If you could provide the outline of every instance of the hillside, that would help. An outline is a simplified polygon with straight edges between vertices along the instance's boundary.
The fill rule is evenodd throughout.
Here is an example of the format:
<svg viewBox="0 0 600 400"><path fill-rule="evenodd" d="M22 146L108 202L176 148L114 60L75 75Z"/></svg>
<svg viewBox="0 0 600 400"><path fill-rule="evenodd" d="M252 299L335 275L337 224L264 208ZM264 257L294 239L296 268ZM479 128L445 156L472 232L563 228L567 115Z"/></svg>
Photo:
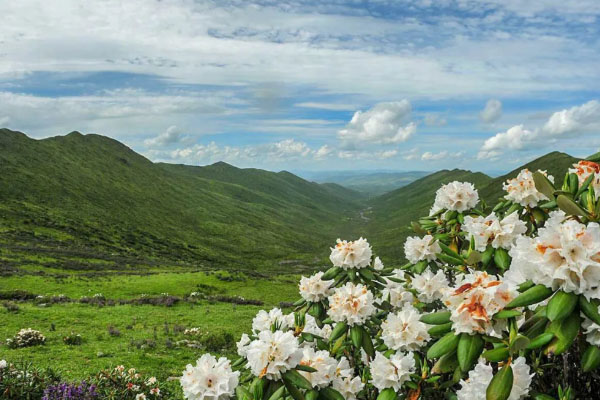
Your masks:
<svg viewBox="0 0 600 400"><path fill-rule="evenodd" d="M240 169L224 163L201 167L153 163L117 141L99 135L74 133L36 141L19 132L0 129L0 243L12 247L13 251L62 253L71 255L69 261L75 263L72 258L101 258L127 265L144 262L168 263L204 266L237 267L273 266L284 260L297 259L309 262L326 253L329 245L340 235L350 232L359 220L360 196L345 188L308 182L288 172L277 173L254 169Z"/></svg>
<svg viewBox="0 0 600 400"><path fill-rule="evenodd" d="M374 172L349 171L345 172L330 172L314 173L310 175L310 179L321 183L335 183L347 188L363 193L367 196L372 198L386 193L406 185L429 174L428 172L420 171L396 172Z"/></svg>
<svg viewBox="0 0 600 400"><path fill-rule="evenodd" d="M442 170L415 181L406 186L371 200L369 204L371 208L368 216L370 220L367 227L368 237L371 242L375 244L377 253L385 257L384 261L393 261L397 263L404 259L403 252L403 244L405 240L412 232L409 227L410 222L422 215L427 215L435 197L435 193L441 185L455 180L473 182L478 189L484 188L492 179L483 173L455 169L453 170Z"/></svg>

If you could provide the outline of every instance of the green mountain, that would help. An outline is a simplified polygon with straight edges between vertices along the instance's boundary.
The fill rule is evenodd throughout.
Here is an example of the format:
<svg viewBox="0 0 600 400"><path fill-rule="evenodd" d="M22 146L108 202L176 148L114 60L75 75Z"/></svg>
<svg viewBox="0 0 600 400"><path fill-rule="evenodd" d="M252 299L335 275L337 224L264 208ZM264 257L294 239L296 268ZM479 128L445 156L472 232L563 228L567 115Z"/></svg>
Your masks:
<svg viewBox="0 0 600 400"><path fill-rule="evenodd" d="M321 183L329 182L338 184L347 188L363 193L369 197L375 197L407 185L416 180L429 174L429 172L419 171L397 172L371 172L350 171L346 172L325 172L311 175L311 179Z"/></svg>
<svg viewBox="0 0 600 400"><path fill-rule="evenodd" d="M359 221L360 194L336 185L322 185L304 180L288 172L275 173L256 169L240 169L224 163L201 167L153 163L117 141L99 135L74 133L35 141L22 133L0 129L0 243L15 252L52 253L52 257L68 254L70 263L75 258L102 258L123 264L158 263L232 267L276 266L283 261L314 262L315 255L324 256L330 244L340 235L352 235Z"/></svg>
<svg viewBox="0 0 600 400"><path fill-rule="evenodd" d="M493 179L482 173L455 169L453 170L442 170L415 181L403 187L371 200L369 212L365 214L369 220L367 227L367 236L372 243L376 244L375 251L384 257L383 261L396 261L404 259L403 252L403 245L406 238L411 235L410 222L423 215L428 215L435 198L435 194L441 185L455 180L472 182L479 189L484 187Z"/></svg>

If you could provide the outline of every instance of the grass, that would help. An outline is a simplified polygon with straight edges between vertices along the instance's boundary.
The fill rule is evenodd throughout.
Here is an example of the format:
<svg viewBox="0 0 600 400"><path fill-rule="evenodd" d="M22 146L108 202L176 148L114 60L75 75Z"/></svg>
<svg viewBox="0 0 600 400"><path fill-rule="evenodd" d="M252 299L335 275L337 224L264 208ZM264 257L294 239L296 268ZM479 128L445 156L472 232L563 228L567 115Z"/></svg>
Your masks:
<svg viewBox="0 0 600 400"><path fill-rule="evenodd" d="M182 273L164 272L143 276L125 276L90 279L73 276L63 279L27 275L2 278L2 288L4 292L16 289L26 290L43 295L64 294L74 299L99 293L110 299L133 299L143 294L156 295L166 292L172 295L184 296L198 289L198 285L221 294L241 296L263 301L264 306L241 305L200 300L197 304L181 302L171 307L128 304L102 307L77 303L61 303L43 307L28 301L17 303L20 310L16 313L0 308L0 340L14 335L19 329L29 327L40 330L47 338L46 345L21 349L2 348L2 358L13 361L25 359L39 366L58 367L67 379L79 380L102 369L121 364L135 367L144 372L164 379L179 375L186 364L195 360L204 350L176 346L172 344L185 338L180 331L184 328L200 327L204 331L218 334L231 333L235 339L250 329L252 319L259 309L278 306L280 301L294 301L297 297L297 275L282 275L272 279L253 278L238 274L237 281L222 281L229 273L217 271L212 273L202 272L186 272ZM69 346L63 343L62 337L72 332L83 334L84 342L79 346ZM120 336L111 336L108 331L109 325L120 332ZM222 351L228 355L234 354L234 348L230 347Z"/></svg>

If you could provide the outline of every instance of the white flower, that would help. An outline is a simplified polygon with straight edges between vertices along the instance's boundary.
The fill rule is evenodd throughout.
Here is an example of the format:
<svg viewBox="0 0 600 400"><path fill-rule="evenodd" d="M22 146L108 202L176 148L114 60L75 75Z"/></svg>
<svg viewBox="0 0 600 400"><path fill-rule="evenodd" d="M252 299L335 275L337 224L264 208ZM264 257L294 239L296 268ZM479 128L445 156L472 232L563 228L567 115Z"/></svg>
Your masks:
<svg viewBox="0 0 600 400"><path fill-rule="evenodd" d="M322 328L319 328L316 319L312 316L306 313L304 327L302 327L301 332L311 334L325 338L328 338L331 333L332 328L329 324L324 324ZM293 315L293 313L290 314ZM296 330L299 331L299 329Z"/></svg>
<svg viewBox="0 0 600 400"><path fill-rule="evenodd" d="M493 370L491 366L480 361L470 372L469 370L468 379L460 381L461 389L456 392L458 400L486 400L486 390L493 376Z"/></svg>
<svg viewBox="0 0 600 400"><path fill-rule="evenodd" d="M431 214L443 209L454 211L461 212L474 208L479 203L479 195L472 183L455 181L444 185L439 189L437 190L434 204L431 211Z"/></svg>
<svg viewBox="0 0 600 400"><path fill-rule="evenodd" d="M135 400L146 400L146 395L142 393L136 395Z"/></svg>
<svg viewBox="0 0 600 400"><path fill-rule="evenodd" d="M251 342L248 348L247 353L248 365L255 376L260 377L266 376L269 380L276 380L281 378L281 374L292 368L296 367L302 358L302 351L299 346L298 341L291 331L284 332L280 331L273 332L265 330L258 334L258 339Z"/></svg>
<svg viewBox="0 0 600 400"><path fill-rule="evenodd" d="M519 236L527 231L526 223L520 220L517 212L515 211L501 220L493 213L484 218L480 216L474 217L466 216L462 226L462 230L468 233L468 239L473 238L475 243L475 249L479 251L485 251L488 244L490 244L495 248L499 248L510 249L514 244Z"/></svg>
<svg viewBox="0 0 600 400"><path fill-rule="evenodd" d="M241 338L236 344L237 350L238 355L242 357L246 357L248 349L249 343L250 345L251 340L248 335L244 333Z"/></svg>
<svg viewBox="0 0 600 400"><path fill-rule="evenodd" d="M356 285L348 281L344 286L337 288L329 298L329 308L328 313L332 320L339 322L346 322L349 326L363 324L370 316L374 314L376 310L373 304L373 293L367 289L367 287L361 284Z"/></svg>
<svg viewBox="0 0 600 400"><path fill-rule="evenodd" d="M344 269L362 268L366 267L371 263L372 251L370 246L367 240L362 238L349 242L338 239L335 247L331 249L330 259L334 266L343 268Z"/></svg>
<svg viewBox="0 0 600 400"><path fill-rule="evenodd" d="M234 391L238 384L240 371L233 372L231 367L230 362L227 358L222 357L217 360L215 357L209 354L204 354L197 361L195 366L188 364L180 380L181 385L186 399L193 400L222 400L227 399L234 395Z"/></svg>
<svg viewBox="0 0 600 400"><path fill-rule="evenodd" d="M8 365L6 360L0 360L0 369L3 369L7 367L7 365Z"/></svg>
<svg viewBox="0 0 600 400"><path fill-rule="evenodd" d="M524 357L519 357L514 360L512 364L511 364L513 372L513 386L508 400L518 400L526 397L529 392L529 388L531 384L532 378L534 374L530 374L530 366L528 366Z"/></svg>
<svg viewBox="0 0 600 400"><path fill-rule="evenodd" d="M456 280L456 287L447 290L444 296L444 302L451 313L451 319L455 333L482 333L497 337L501 335L500 330L504 328L505 323L494 323L492 316L503 309L518 293L514 286L489 275L485 272L476 271L470 274L459 275Z"/></svg>
<svg viewBox="0 0 600 400"><path fill-rule="evenodd" d="M152 385L156 383L157 382L157 378L155 377L150 377L147 381L147 383L148 385Z"/></svg>
<svg viewBox="0 0 600 400"><path fill-rule="evenodd" d="M283 315L282 311L278 308L274 308L268 312L264 310L260 310L252 322L252 329L254 332L258 332L266 330L270 330L273 325L275 324L279 330L286 330L290 328L289 320ZM291 325L293 326L293 321Z"/></svg>
<svg viewBox="0 0 600 400"><path fill-rule="evenodd" d="M418 292L418 299L425 303L430 303L443 297L443 293L447 289L449 284L444 272L440 269L434 274L428 267L423 273L415 275L410 285Z"/></svg>
<svg viewBox="0 0 600 400"><path fill-rule="evenodd" d="M358 394L364 387L360 377L356 376L357 377L341 377L334 379L332 386L336 390L342 395L345 400L356 400Z"/></svg>
<svg viewBox="0 0 600 400"><path fill-rule="evenodd" d="M565 220L566 216L562 211L556 211L551 213L544 227L538 230L538 237L533 238L523 237L518 238L516 245L509 251L512 259L509 276L517 276L551 288L582 294L588 298L600 298L600 226L596 223L589 223L587 227L575 220Z"/></svg>
<svg viewBox="0 0 600 400"><path fill-rule="evenodd" d="M382 331L382 337L386 346L394 350L401 350L405 351L410 350L417 350L427 342L430 338L428 331L428 326L424 323L420 321L421 314L412 306L408 306L394 314L389 314L387 318L381 325Z"/></svg>
<svg viewBox="0 0 600 400"><path fill-rule="evenodd" d="M415 368L415 361L412 353L404 354L400 352L392 355L388 360L382 353L378 352L370 365L370 369L372 378L371 383L380 391L390 387L397 391L401 388L402 384L410 379L410 374L414 372Z"/></svg>
<svg viewBox="0 0 600 400"><path fill-rule="evenodd" d="M503 189L507 192L506 199L525 207L536 207L539 202L543 200L548 200L547 197L536 189L532 172L527 169L523 169L519 173L516 178L507 180L503 185ZM546 171L542 171L538 171L542 173L552 182L554 182L554 177L550 175L547 175Z"/></svg>
<svg viewBox="0 0 600 400"><path fill-rule="evenodd" d="M154 395L160 395L160 389L158 388L152 388L150 391L151 394Z"/></svg>
<svg viewBox="0 0 600 400"><path fill-rule="evenodd" d="M583 320L582 324L583 332L586 336L586 341L592 345L600 346L600 326L589 319L582 313L581 314Z"/></svg>
<svg viewBox="0 0 600 400"><path fill-rule="evenodd" d="M389 301L390 305L395 308L403 308L405 304L412 304L414 300L413 294L405 288L404 284L397 282L384 278L386 282L384 288L381 293L381 297L378 301L378 303L383 303L383 301ZM402 276L404 275L396 274L394 277ZM397 270L401 272L403 271Z"/></svg>
<svg viewBox="0 0 600 400"><path fill-rule="evenodd" d="M407 238L404 245L405 256L410 263L415 264L422 260L433 261L437 259L436 255L442 251L437 241L433 237L432 235L427 235L422 238L415 236Z"/></svg>
<svg viewBox="0 0 600 400"><path fill-rule="evenodd" d="M595 193L595 197L597 200L600 196L600 165L594 162L583 160L573 165L573 169L569 169L569 173L573 173L577 174L580 186L591 174L595 175L591 182L591 186L593 187Z"/></svg>
<svg viewBox="0 0 600 400"><path fill-rule="evenodd" d="M338 362L330 356L329 352L324 350L316 351L311 348L304 348L302 360L300 361L300 365L308 366L316 369L317 371L311 373L300 371L300 372L311 384L315 388L322 388L329 385L332 381L334 379Z"/></svg>
<svg viewBox="0 0 600 400"><path fill-rule="evenodd" d="M317 302L322 300L330 295L332 290L331 291L330 287L334 280L322 280L323 272L319 272L315 274L307 278L307 277L302 276L300 280L299 287L300 294L305 301L313 302Z"/></svg>
<svg viewBox="0 0 600 400"><path fill-rule="evenodd" d="M373 268L378 271L380 271L384 269L384 265L382 261L381 261L379 257L376 257L373 263Z"/></svg>

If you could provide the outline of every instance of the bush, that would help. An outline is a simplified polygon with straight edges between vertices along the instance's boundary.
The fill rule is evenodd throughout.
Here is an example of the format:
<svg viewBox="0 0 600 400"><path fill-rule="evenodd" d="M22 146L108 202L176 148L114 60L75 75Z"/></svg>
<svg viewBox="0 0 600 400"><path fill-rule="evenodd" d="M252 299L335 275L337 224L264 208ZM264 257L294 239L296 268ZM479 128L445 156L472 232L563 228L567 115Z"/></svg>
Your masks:
<svg viewBox="0 0 600 400"><path fill-rule="evenodd" d="M8 364L5 362L0 361L0 398L8 400L41 399L44 394L44 390L49 386L58 384L60 381L60 377L57 372L49 368L45 369L35 368L29 363Z"/></svg>
<svg viewBox="0 0 600 400"><path fill-rule="evenodd" d="M22 329L12 338L6 339L7 346L11 348L18 348L34 346L41 345L45 344L46 338L40 331L34 330L30 328Z"/></svg>
<svg viewBox="0 0 600 400"><path fill-rule="evenodd" d="M18 305L12 302L4 302L3 305L7 312L16 313L18 313L20 309Z"/></svg>
<svg viewBox="0 0 600 400"><path fill-rule="evenodd" d="M68 345L80 345L83 343L83 339L81 335L80 334L71 332L71 333L63 337L63 342Z"/></svg>
<svg viewBox="0 0 600 400"><path fill-rule="evenodd" d="M146 378L141 374L132 368L127 371L123 365L115 367L116 368L99 372L93 381L100 398L126 400L135 400L143 397L141 395L148 399L173 399L172 394L166 386L162 384L154 377Z"/></svg>

